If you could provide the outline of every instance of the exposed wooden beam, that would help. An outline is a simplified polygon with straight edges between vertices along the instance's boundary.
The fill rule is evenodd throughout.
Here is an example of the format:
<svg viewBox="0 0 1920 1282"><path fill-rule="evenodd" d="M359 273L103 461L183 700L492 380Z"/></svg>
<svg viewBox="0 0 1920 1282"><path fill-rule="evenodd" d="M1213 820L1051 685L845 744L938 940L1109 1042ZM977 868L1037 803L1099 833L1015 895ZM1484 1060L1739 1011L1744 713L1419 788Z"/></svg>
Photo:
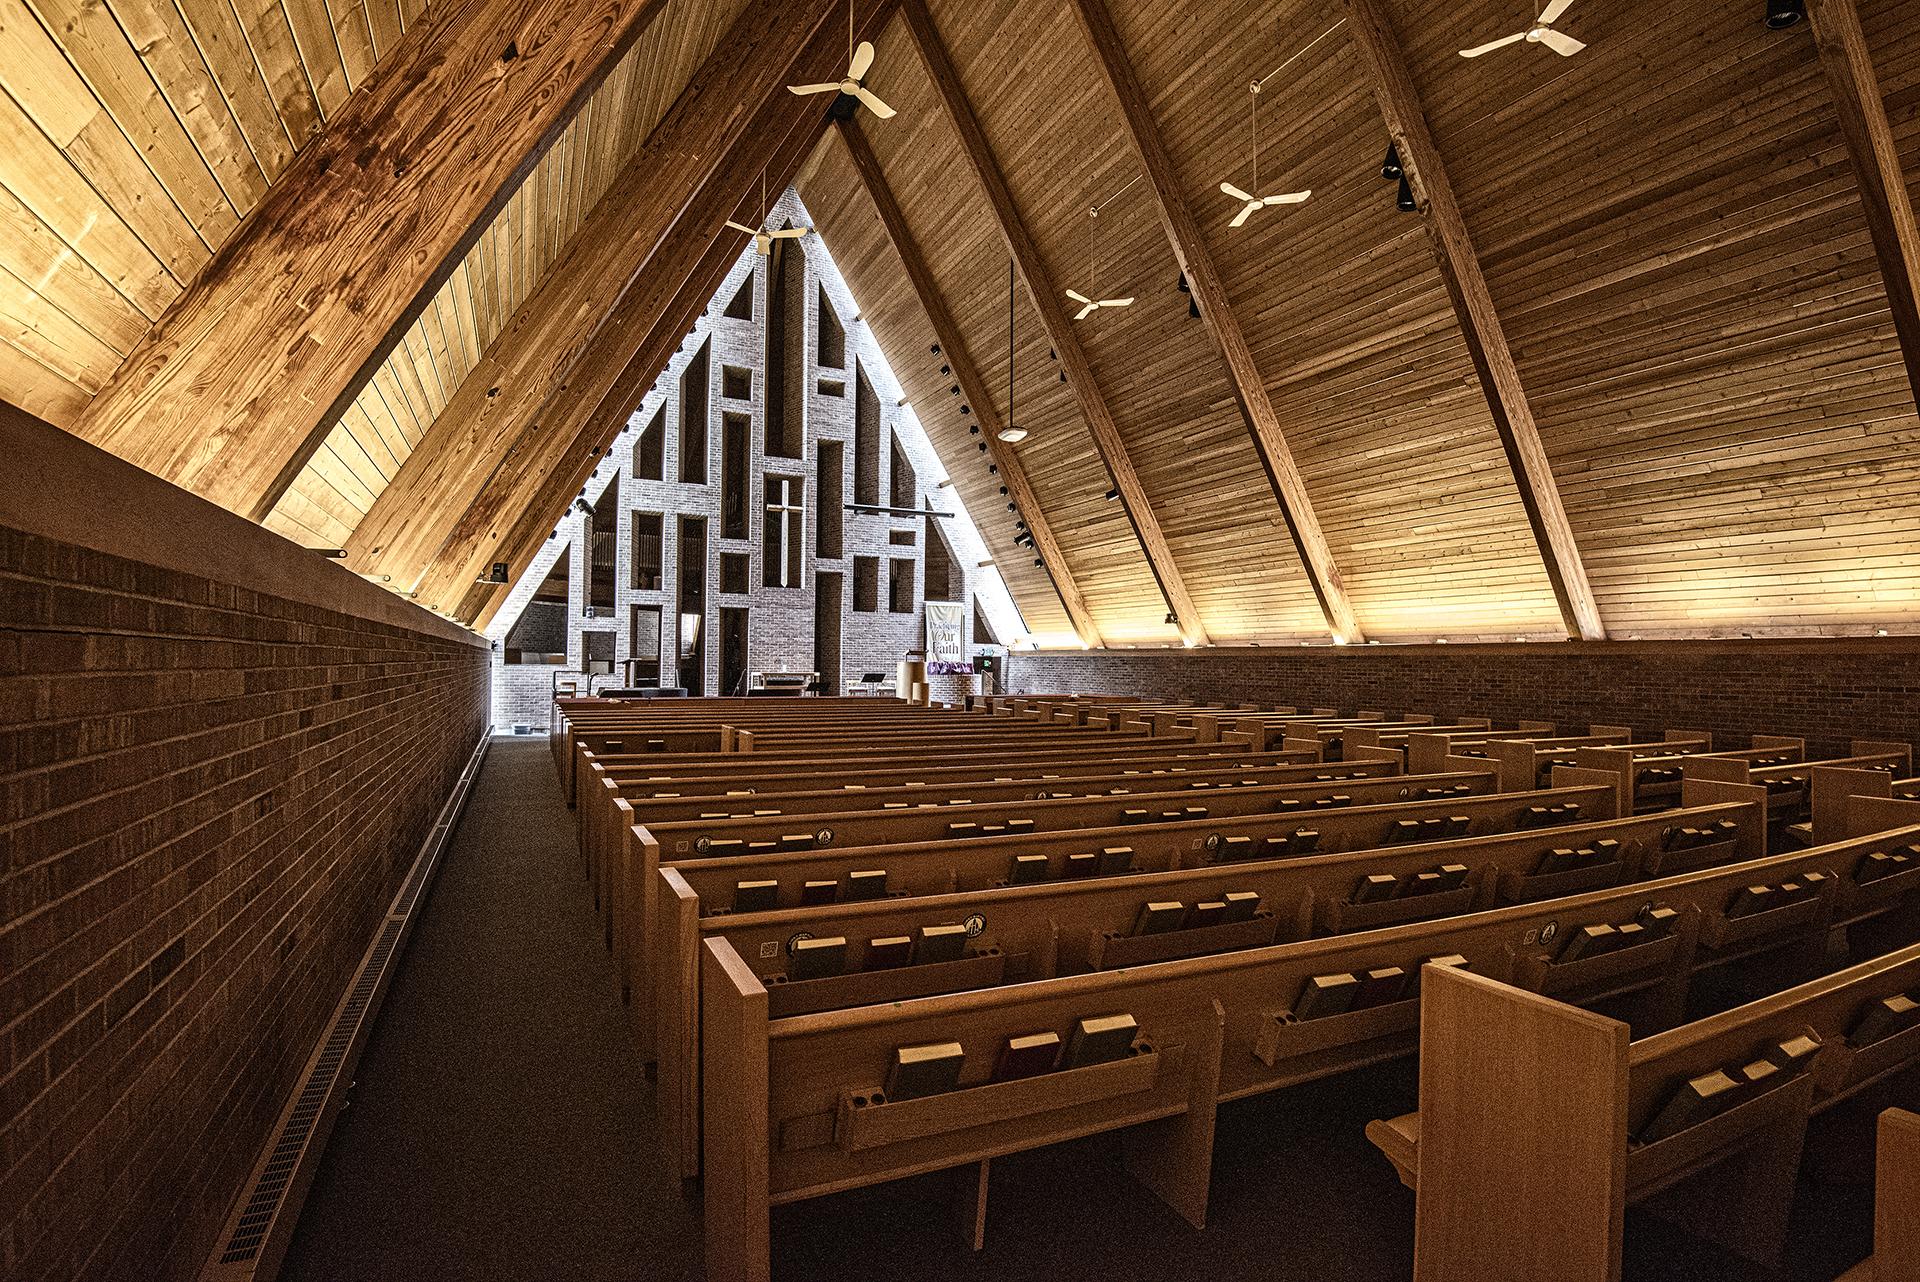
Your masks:
<svg viewBox="0 0 1920 1282"><path fill-rule="evenodd" d="M1301 473L1286 440L1260 372L1230 304L1206 239L1186 200L1140 84L1103 0L1076 0L1071 5L1105 79L1120 104L1128 138L1148 180L1163 227L1205 326L1224 364L1238 404L1330 632L1340 642L1357 642L1364 639Z"/></svg>
<svg viewBox="0 0 1920 1282"><path fill-rule="evenodd" d="M1854 0L1810 0L1807 10L1819 57L1827 78L1853 168L1911 387L1920 406L1920 232L1882 93Z"/></svg>
<svg viewBox="0 0 1920 1282"><path fill-rule="evenodd" d="M474 582L488 561L504 560L517 571L532 559L667 365L740 258L743 243L736 234L719 229L728 218L752 225L761 215L757 185L752 194L712 217L688 217L673 236L701 242L692 251L667 246L671 260L697 253L691 269L650 273L624 313L641 319L644 333L608 346L597 338L582 361L582 367L623 360L605 394L595 401L583 395L543 409L537 436L527 447L544 466L537 490L506 512L482 541L453 543L438 556L426 581L457 617L472 619L481 630L491 621L511 589ZM805 110L789 115L780 148L766 166L769 190L785 190L826 131L825 112ZM598 385L608 380L583 369L575 382Z"/></svg>
<svg viewBox="0 0 1920 1282"><path fill-rule="evenodd" d="M845 60L845 29L831 19L842 10L837 0L807 0L801 9L780 0L752 0L644 143L627 162L557 259L459 386L435 423L354 531L347 545L349 568L387 576L421 595L416 599L446 608L445 589L478 559L494 559L487 534L518 516L518 482L545 457L535 442L552 438L539 416L558 396L598 398L574 381L583 356L601 351L602 334L644 329L655 317L639 308L632 293L639 282L663 285L669 298L724 219L758 182L762 166L785 133L770 126L805 109L783 88L797 67ZM448 563L431 589L424 578L436 561ZM618 363L604 361L593 369L618 370Z"/></svg>
<svg viewBox="0 0 1920 1282"><path fill-rule="evenodd" d="M1059 294L1047 273L1040 254L1014 204L1008 185L966 96L958 73L923 0L903 0L902 9L926 71L958 136L965 159L977 179L1051 346L1058 358L1090 434L1120 494L1121 503L1184 639L1191 645L1204 644L1209 639L1199 612L1192 600L1115 421L1094 378L1091 364L1078 342Z"/></svg>
<svg viewBox="0 0 1920 1282"><path fill-rule="evenodd" d="M937 282L884 175L878 159L858 122L840 121L837 130L890 243L900 261L966 401L972 406L989 452L1032 537L1035 548L1081 641L1089 646L1102 644L1100 634L1015 449L996 437L1001 425L992 397L941 294Z"/></svg>
<svg viewBox="0 0 1920 1282"><path fill-rule="evenodd" d="M1502 444L1567 632L1583 640L1605 639L1604 629L1535 419L1470 236L1399 45L1380 0L1347 0L1351 36L1423 213L1423 223Z"/></svg>
<svg viewBox="0 0 1920 1282"><path fill-rule="evenodd" d="M263 200L103 387L75 426L78 434L228 509L262 520L368 377L574 112L666 5L665 0L473 0L436 7L269 189Z"/></svg>

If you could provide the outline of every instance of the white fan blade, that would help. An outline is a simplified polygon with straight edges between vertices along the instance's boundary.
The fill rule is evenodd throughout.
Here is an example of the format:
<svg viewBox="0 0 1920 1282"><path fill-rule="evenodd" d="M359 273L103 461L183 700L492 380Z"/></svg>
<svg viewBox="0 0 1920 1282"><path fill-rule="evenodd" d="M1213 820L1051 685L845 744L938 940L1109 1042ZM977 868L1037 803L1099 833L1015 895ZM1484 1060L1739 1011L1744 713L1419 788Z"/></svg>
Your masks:
<svg viewBox="0 0 1920 1282"><path fill-rule="evenodd" d="M1084 304L1089 304L1093 301L1086 296L1074 290L1068 289L1065 293L1067 297L1076 302Z"/></svg>
<svg viewBox="0 0 1920 1282"><path fill-rule="evenodd" d="M1131 297L1120 299L1111 299L1101 300L1099 305L1103 307L1124 307L1132 305L1135 300Z"/></svg>
<svg viewBox="0 0 1920 1282"><path fill-rule="evenodd" d="M1460 56L1467 58L1474 58L1502 47L1525 40L1528 32L1521 32L1475 48L1460 51Z"/></svg>
<svg viewBox="0 0 1920 1282"><path fill-rule="evenodd" d="M752 236L756 236L759 234L758 229L749 227L730 220L725 223L726 227L733 229Z"/></svg>
<svg viewBox="0 0 1920 1282"><path fill-rule="evenodd" d="M1234 219L1229 224L1230 228L1237 228L1243 225L1260 205L1259 201L1251 201L1245 205Z"/></svg>
<svg viewBox="0 0 1920 1282"><path fill-rule="evenodd" d="M787 86L790 92L799 96L806 96L826 92L840 92L840 86L837 82L830 84L816 84L800 86Z"/></svg>
<svg viewBox="0 0 1920 1282"><path fill-rule="evenodd" d="M1566 34L1544 27L1540 32L1540 42L1563 56L1571 56L1583 50L1587 46L1582 42Z"/></svg>
<svg viewBox="0 0 1920 1282"><path fill-rule="evenodd" d="M1552 0L1541 14L1538 20L1539 24L1546 25L1553 23L1572 6L1575 0Z"/></svg>
<svg viewBox="0 0 1920 1282"><path fill-rule="evenodd" d="M1250 194L1227 182L1223 182L1219 187L1222 192L1237 200L1244 201L1250 201L1254 199Z"/></svg>
<svg viewBox="0 0 1920 1282"><path fill-rule="evenodd" d="M861 42L855 52L847 74L847 79L858 81L862 79L874 61L875 53L873 45L869 42Z"/></svg>
<svg viewBox="0 0 1920 1282"><path fill-rule="evenodd" d="M1099 303L1088 301L1074 317L1075 321L1083 320L1099 308Z"/></svg>
<svg viewBox="0 0 1920 1282"><path fill-rule="evenodd" d="M795 227L776 230L768 233L771 239L795 239L802 238L811 233L812 228Z"/></svg>
<svg viewBox="0 0 1920 1282"><path fill-rule="evenodd" d="M856 85L851 92L879 119L888 119L896 114L894 110L876 95L862 86Z"/></svg>
<svg viewBox="0 0 1920 1282"><path fill-rule="evenodd" d="M1261 203L1265 205L1283 205L1300 204L1309 199L1312 194L1311 190L1266 196Z"/></svg>

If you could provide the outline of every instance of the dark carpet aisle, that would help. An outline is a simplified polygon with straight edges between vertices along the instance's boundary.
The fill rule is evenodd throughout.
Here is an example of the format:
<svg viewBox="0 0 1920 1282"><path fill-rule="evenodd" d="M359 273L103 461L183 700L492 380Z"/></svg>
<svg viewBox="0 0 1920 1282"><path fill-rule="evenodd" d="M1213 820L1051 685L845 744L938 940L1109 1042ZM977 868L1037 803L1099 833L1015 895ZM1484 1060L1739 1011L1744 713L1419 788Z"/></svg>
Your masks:
<svg viewBox="0 0 1920 1282"><path fill-rule="evenodd" d="M545 736L494 741L359 1066L350 1104L340 1118L301 1218L282 1278L329 1282L386 1279L698 1279L700 1275L698 1208L660 1168L651 1122L651 1093L635 1055L579 865L571 814L562 802Z"/></svg>

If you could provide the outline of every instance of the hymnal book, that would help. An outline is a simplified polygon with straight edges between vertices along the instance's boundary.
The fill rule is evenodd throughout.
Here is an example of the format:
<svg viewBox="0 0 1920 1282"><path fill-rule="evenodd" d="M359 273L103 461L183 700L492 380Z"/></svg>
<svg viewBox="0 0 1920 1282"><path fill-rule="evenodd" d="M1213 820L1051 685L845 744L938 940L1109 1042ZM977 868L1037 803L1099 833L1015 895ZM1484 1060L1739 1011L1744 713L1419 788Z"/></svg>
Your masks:
<svg viewBox="0 0 1920 1282"><path fill-rule="evenodd" d="M753 880L737 882L733 904L733 912L740 913L771 911L778 907L778 894L779 884L777 880Z"/></svg>
<svg viewBox="0 0 1920 1282"><path fill-rule="evenodd" d="M840 975L845 970L846 940L843 936L807 938L795 941L792 946L788 971L788 980L801 981Z"/></svg>
<svg viewBox="0 0 1920 1282"><path fill-rule="evenodd" d="M1445 822L1444 829L1446 836L1455 838L1469 836L1472 825L1472 816L1449 816Z"/></svg>
<svg viewBox="0 0 1920 1282"><path fill-rule="evenodd" d="M1763 885L1751 885L1736 892L1726 912L1727 917L1740 917L1769 910L1778 898L1775 888Z"/></svg>
<svg viewBox="0 0 1920 1282"><path fill-rule="evenodd" d="M1668 907L1644 907L1636 917L1637 922L1646 929L1648 937L1657 938L1670 933L1678 924L1679 915L1678 910Z"/></svg>
<svg viewBox="0 0 1920 1282"><path fill-rule="evenodd" d="M1415 874L1402 878L1399 887L1399 897L1405 898L1417 897L1438 892L1446 888L1440 873L1428 871Z"/></svg>
<svg viewBox="0 0 1920 1282"><path fill-rule="evenodd" d="M885 898L888 886L888 873L884 870L855 870L847 873L842 886L842 900L847 902L864 901Z"/></svg>
<svg viewBox="0 0 1920 1282"><path fill-rule="evenodd" d="M1101 876L1108 876L1122 874L1131 870L1134 853L1132 846L1106 847L1099 854L1098 871Z"/></svg>
<svg viewBox="0 0 1920 1282"><path fill-rule="evenodd" d="M833 880L808 880L803 883L800 901L802 906L815 906L836 903L840 883Z"/></svg>
<svg viewBox="0 0 1920 1282"><path fill-rule="evenodd" d="M964 1060L963 1047L957 1041L902 1047L895 1049L883 1089L889 1102L899 1102L943 1093L955 1089Z"/></svg>
<svg viewBox="0 0 1920 1282"><path fill-rule="evenodd" d="M1351 902L1358 904L1378 902L1396 897L1399 887L1399 878L1389 874L1371 874L1362 879L1356 887Z"/></svg>
<svg viewBox="0 0 1920 1282"><path fill-rule="evenodd" d="M1066 857L1066 872L1069 877L1093 876L1098 870L1099 856L1094 853L1085 853L1071 854Z"/></svg>
<svg viewBox="0 0 1920 1282"><path fill-rule="evenodd" d="M1250 858L1254 854L1253 838L1243 835L1226 836L1220 842L1217 854L1218 861L1238 861Z"/></svg>
<svg viewBox="0 0 1920 1282"><path fill-rule="evenodd" d="M1046 881L1049 877L1050 867L1047 856L1038 854L1016 855L1012 861L1008 880L1010 885L1033 884Z"/></svg>
<svg viewBox="0 0 1920 1282"><path fill-rule="evenodd" d="M1781 883L1776 889L1775 902L1782 906L1791 905L1809 897L1807 890L1800 881L1790 880Z"/></svg>
<svg viewBox="0 0 1920 1282"><path fill-rule="evenodd" d="M906 965L912 960L912 939L906 936L891 936L869 940L865 957L865 969L871 971L895 968Z"/></svg>
<svg viewBox="0 0 1920 1282"><path fill-rule="evenodd" d="M1804 1034L1778 1044L1767 1052L1765 1057L1785 1072L1796 1072L1809 1066L1821 1048L1820 1042L1812 1036Z"/></svg>
<svg viewBox="0 0 1920 1282"><path fill-rule="evenodd" d="M1138 1030L1135 1020L1129 1013L1083 1018L1076 1023L1067 1047L1062 1065L1066 1068L1081 1068L1123 1059L1129 1054Z"/></svg>
<svg viewBox="0 0 1920 1282"><path fill-rule="evenodd" d="M1558 960L1562 962L1572 962L1597 955L1611 948L1617 935L1615 928L1606 924L1595 924L1579 928L1568 937L1559 954Z"/></svg>
<svg viewBox="0 0 1920 1282"><path fill-rule="evenodd" d="M1388 835L1389 842L1403 842L1418 841L1421 836L1421 822L1412 819L1396 820Z"/></svg>
<svg viewBox="0 0 1920 1282"><path fill-rule="evenodd" d="M1756 1093L1775 1083L1782 1073L1782 1069L1769 1060L1764 1059L1747 1064L1732 1076L1749 1092Z"/></svg>
<svg viewBox="0 0 1920 1282"><path fill-rule="evenodd" d="M1567 871L1575 867L1578 861L1577 852L1570 848L1555 848L1542 855L1536 865L1535 871L1537 875L1549 875Z"/></svg>
<svg viewBox="0 0 1920 1282"><path fill-rule="evenodd" d="M1716 1070L1690 1080L1679 1088L1637 1137L1645 1144L1676 1134L1712 1117L1730 1105L1740 1092L1740 1084L1723 1071Z"/></svg>
<svg viewBox="0 0 1920 1282"><path fill-rule="evenodd" d="M1179 929L1184 920L1186 911L1184 903L1179 901L1148 902L1139 909L1131 933L1136 936L1151 935Z"/></svg>
<svg viewBox="0 0 1920 1282"><path fill-rule="evenodd" d="M1867 1005L1847 1035L1847 1041L1856 1047L1864 1047L1902 1030L1920 1020L1920 1004L1905 994L1895 994Z"/></svg>
<svg viewBox="0 0 1920 1282"><path fill-rule="evenodd" d="M1645 927L1637 922L1629 922L1621 925L1616 928L1612 947L1617 950L1648 941L1650 937Z"/></svg>
<svg viewBox="0 0 1920 1282"><path fill-rule="evenodd" d="M1360 987L1358 979L1352 974L1342 973L1312 977L1304 983L1292 1011L1296 1020L1303 1022L1316 1018L1340 1014L1348 1010Z"/></svg>
<svg viewBox="0 0 1920 1282"><path fill-rule="evenodd" d="M1187 910L1181 929L1196 929L1221 924L1225 919L1226 905L1223 901L1196 902Z"/></svg>
<svg viewBox="0 0 1920 1282"><path fill-rule="evenodd" d="M1225 908L1223 920L1227 922L1237 922L1250 920L1257 915L1261 902L1261 896L1256 892L1230 892L1223 897Z"/></svg>
<svg viewBox="0 0 1920 1282"><path fill-rule="evenodd" d="M1295 854L1304 854L1313 853L1317 848L1320 835L1319 830L1307 829L1300 829L1291 834L1289 852Z"/></svg>
<svg viewBox="0 0 1920 1282"><path fill-rule="evenodd" d="M1061 1049L1061 1040L1058 1034L1050 1031L1008 1038L996 1062L993 1081L1006 1081L1035 1076L1053 1071L1058 1063Z"/></svg>
<svg viewBox="0 0 1920 1282"><path fill-rule="evenodd" d="M922 926L917 933L913 953L914 964L957 961L964 955L967 939L966 927L962 924Z"/></svg>
<svg viewBox="0 0 1920 1282"><path fill-rule="evenodd" d="M1358 1010L1390 1004L1401 1000L1405 993L1407 982L1406 972L1400 967L1391 966L1368 970L1359 977L1359 985L1350 1002L1349 1009Z"/></svg>
<svg viewBox="0 0 1920 1282"><path fill-rule="evenodd" d="M1594 843L1593 848L1598 862L1610 863L1619 860L1621 844L1617 839L1605 838Z"/></svg>
<svg viewBox="0 0 1920 1282"><path fill-rule="evenodd" d="M1459 888L1464 885L1469 874L1469 866L1456 864L1442 865L1437 871L1443 882L1439 889L1449 891Z"/></svg>

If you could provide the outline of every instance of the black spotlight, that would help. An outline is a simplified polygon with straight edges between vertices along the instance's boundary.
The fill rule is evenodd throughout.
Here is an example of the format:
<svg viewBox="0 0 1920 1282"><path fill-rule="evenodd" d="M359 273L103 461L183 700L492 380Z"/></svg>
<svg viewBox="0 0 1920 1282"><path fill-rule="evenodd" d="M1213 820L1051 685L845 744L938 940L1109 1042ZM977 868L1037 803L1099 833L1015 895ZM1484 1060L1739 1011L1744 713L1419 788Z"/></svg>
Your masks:
<svg viewBox="0 0 1920 1282"><path fill-rule="evenodd" d="M950 365L942 365L940 372L943 375L947 375L951 373Z"/></svg>
<svg viewBox="0 0 1920 1282"><path fill-rule="evenodd" d="M941 353L941 346L937 343L930 345L930 352L937 355Z"/></svg>
<svg viewBox="0 0 1920 1282"><path fill-rule="evenodd" d="M1176 615L1171 611L1168 612L1165 616L1164 622L1167 624L1172 625L1176 623Z"/></svg>
<svg viewBox="0 0 1920 1282"><path fill-rule="evenodd" d="M1381 175L1384 180L1393 181L1403 178L1404 172L1396 145L1391 143L1381 166Z"/></svg>
<svg viewBox="0 0 1920 1282"><path fill-rule="evenodd" d="M1399 210L1405 212L1418 212L1419 207L1408 179L1404 175L1400 177L1396 205Z"/></svg>
<svg viewBox="0 0 1920 1282"><path fill-rule="evenodd" d="M984 453L988 451L988 445L983 441L978 443L978 447L979 451Z"/></svg>
<svg viewBox="0 0 1920 1282"><path fill-rule="evenodd" d="M1197 305L1197 300L1190 296L1189 301L1189 319L1200 319L1201 313Z"/></svg>
<svg viewBox="0 0 1920 1282"><path fill-rule="evenodd" d="M971 411L969 405L963 404L960 408L963 416L970 415Z"/></svg>
<svg viewBox="0 0 1920 1282"><path fill-rule="evenodd" d="M999 487L999 493L1004 496L1008 493L1008 487L1003 485Z"/></svg>
<svg viewBox="0 0 1920 1282"><path fill-rule="evenodd" d="M1036 568L1044 568L1045 564L1044 560L1036 556L1033 563Z"/></svg>
<svg viewBox="0 0 1920 1282"><path fill-rule="evenodd" d="M997 475L999 470L996 464L990 464L989 469L990 475Z"/></svg>
<svg viewBox="0 0 1920 1282"><path fill-rule="evenodd" d="M1017 512L1017 505L1015 502L1009 501L1007 505L1007 510L1011 512Z"/></svg>
<svg viewBox="0 0 1920 1282"><path fill-rule="evenodd" d="M1805 16L1804 0L1767 0L1765 23L1768 28L1775 30L1786 29L1799 23Z"/></svg>
<svg viewBox="0 0 1920 1282"><path fill-rule="evenodd" d="M1119 499L1120 493L1117 486L1109 488L1106 492L1104 496L1107 501L1115 501Z"/></svg>
<svg viewBox="0 0 1920 1282"><path fill-rule="evenodd" d="M970 425L968 430L971 435L978 435L980 432L980 428L976 425Z"/></svg>

